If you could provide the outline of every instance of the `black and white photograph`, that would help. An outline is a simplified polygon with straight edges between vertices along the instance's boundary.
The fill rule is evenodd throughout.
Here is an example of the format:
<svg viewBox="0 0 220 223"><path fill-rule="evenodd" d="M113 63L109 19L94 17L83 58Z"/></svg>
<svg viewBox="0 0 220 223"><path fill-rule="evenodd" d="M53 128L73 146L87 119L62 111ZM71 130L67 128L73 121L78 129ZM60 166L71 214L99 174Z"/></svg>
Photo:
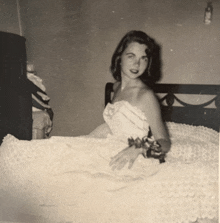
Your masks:
<svg viewBox="0 0 220 223"><path fill-rule="evenodd" d="M0 223L219 223L219 173L220 107L220 0L0 0Z"/></svg>

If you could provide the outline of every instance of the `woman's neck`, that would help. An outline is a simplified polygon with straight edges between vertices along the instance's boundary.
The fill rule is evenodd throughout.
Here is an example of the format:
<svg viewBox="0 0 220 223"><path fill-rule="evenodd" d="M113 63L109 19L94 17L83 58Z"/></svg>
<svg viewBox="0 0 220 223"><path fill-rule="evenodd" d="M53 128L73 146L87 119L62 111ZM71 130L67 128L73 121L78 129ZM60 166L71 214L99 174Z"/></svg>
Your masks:
<svg viewBox="0 0 220 223"><path fill-rule="evenodd" d="M122 92L125 88L125 87L129 85L132 80L129 78L125 76L122 76L121 79L121 84L120 89Z"/></svg>
<svg viewBox="0 0 220 223"><path fill-rule="evenodd" d="M137 86L140 80L138 79L134 79L122 78L120 88L121 92L122 91L127 87L132 87Z"/></svg>

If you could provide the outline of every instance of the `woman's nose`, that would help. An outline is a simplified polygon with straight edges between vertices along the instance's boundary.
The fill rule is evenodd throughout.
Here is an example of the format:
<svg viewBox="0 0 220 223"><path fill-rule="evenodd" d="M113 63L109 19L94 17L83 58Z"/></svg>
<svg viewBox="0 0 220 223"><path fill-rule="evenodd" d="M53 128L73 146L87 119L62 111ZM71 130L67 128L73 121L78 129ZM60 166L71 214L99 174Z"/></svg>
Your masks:
<svg viewBox="0 0 220 223"><path fill-rule="evenodd" d="M140 59L136 59L135 61L135 65L138 65L139 67L140 63Z"/></svg>

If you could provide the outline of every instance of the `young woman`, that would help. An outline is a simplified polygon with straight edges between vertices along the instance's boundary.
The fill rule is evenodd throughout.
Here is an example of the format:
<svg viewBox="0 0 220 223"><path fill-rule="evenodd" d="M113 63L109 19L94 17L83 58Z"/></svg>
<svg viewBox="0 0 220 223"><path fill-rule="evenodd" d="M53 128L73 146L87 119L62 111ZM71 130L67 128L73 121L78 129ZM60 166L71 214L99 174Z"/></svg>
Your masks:
<svg viewBox="0 0 220 223"><path fill-rule="evenodd" d="M114 85L114 96L112 102L113 103L120 101L128 101L130 104L143 112L151 129L153 135L155 139L161 146L161 153L163 154L168 152L170 148L170 142L169 137L161 117L159 104L152 90L147 85L150 80L150 67L152 58L152 54L155 46L153 40L148 35L141 31L132 31L127 33L120 42L113 55L112 59L111 70L114 77L117 81ZM110 163L114 168L121 169L129 161L129 168L131 168L138 155L145 152L143 148L135 149L135 145L125 149L112 159Z"/></svg>

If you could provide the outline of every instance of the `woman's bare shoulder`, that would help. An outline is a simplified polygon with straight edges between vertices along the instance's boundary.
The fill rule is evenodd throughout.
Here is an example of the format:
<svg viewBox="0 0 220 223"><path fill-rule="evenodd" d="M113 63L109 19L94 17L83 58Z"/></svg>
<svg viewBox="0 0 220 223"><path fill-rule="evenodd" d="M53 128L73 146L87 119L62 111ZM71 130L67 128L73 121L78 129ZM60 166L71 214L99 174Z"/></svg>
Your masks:
<svg viewBox="0 0 220 223"><path fill-rule="evenodd" d="M154 106L158 106L158 101L157 97L152 89L151 89L147 87L143 88L142 88L139 94L138 99L139 103L143 105L146 105L148 107L152 105Z"/></svg>
<svg viewBox="0 0 220 223"><path fill-rule="evenodd" d="M155 95L152 89L147 86L143 86L140 88L139 95L139 99L141 100L150 99L152 96L154 99Z"/></svg>
<svg viewBox="0 0 220 223"><path fill-rule="evenodd" d="M113 84L113 91L115 92L118 88L121 82L117 81L114 83Z"/></svg>

